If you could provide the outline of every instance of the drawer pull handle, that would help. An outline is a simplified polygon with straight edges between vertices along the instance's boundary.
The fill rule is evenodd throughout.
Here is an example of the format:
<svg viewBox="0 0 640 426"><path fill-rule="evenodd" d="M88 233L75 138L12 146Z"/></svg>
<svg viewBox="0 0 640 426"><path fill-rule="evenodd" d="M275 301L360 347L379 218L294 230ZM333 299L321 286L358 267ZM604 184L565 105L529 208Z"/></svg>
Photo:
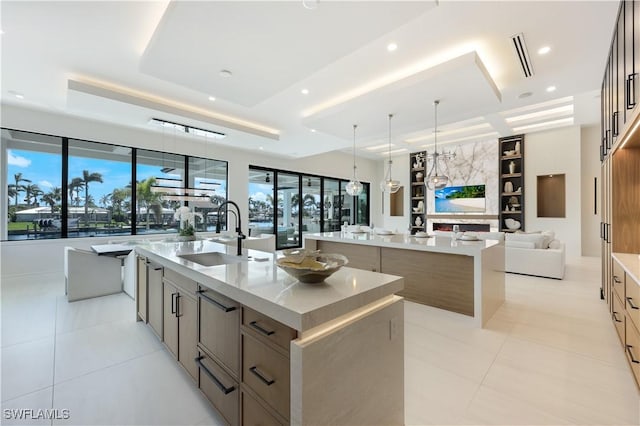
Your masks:
<svg viewBox="0 0 640 426"><path fill-rule="evenodd" d="M640 361L636 360L632 353L631 348L634 347L630 345L626 345L626 349L632 363L640 363Z"/></svg>
<svg viewBox="0 0 640 426"><path fill-rule="evenodd" d="M176 314L177 312L177 305L176 307L177 301L177 297L178 293L172 293L171 296L171 312L172 314Z"/></svg>
<svg viewBox="0 0 640 426"><path fill-rule="evenodd" d="M251 321L249 325L261 333L267 336L271 336L271 335L275 334L275 331L269 330L266 329L257 324L257 321Z"/></svg>
<svg viewBox="0 0 640 426"><path fill-rule="evenodd" d="M164 268L161 266L157 267L154 267L153 270L156 271L161 270Z"/></svg>
<svg viewBox="0 0 640 426"><path fill-rule="evenodd" d="M636 310L640 309L639 307L634 305L632 301L633 299L632 297L628 297L626 298L628 303L631 308Z"/></svg>
<svg viewBox="0 0 640 426"><path fill-rule="evenodd" d="M203 298L225 312L230 312L236 310L236 307L232 306L226 306L219 302L205 295L204 292L207 290L198 290L197 292L199 297Z"/></svg>
<svg viewBox="0 0 640 426"><path fill-rule="evenodd" d="M249 370L250 371L256 376L264 383L268 386L270 386L275 383L275 380L266 378L258 371L256 366L252 366Z"/></svg>
<svg viewBox="0 0 640 426"><path fill-rule="evenodd" d="M618 312L613 311L612 314L612 316L615 322L621 323L622 321L617 318L617 316Z"/></svg>
<svg viewBox="0 0 640 426"><path fill-rule="evenodd" d="M617 277L619 276L614 275L613 277L613 281L617 284L619 284L623 282Z"/></svg>
<svg viewBox="0 0 640 426"><path fill-rule="evenodd" d="M215 375L207 369L205 365L200 361L205 357L201 356L194 359L199 368L204 371L219 389L226 395L234 391L235 387L233 386L229 387L225 387L219 379L215 377Z"/></svg>

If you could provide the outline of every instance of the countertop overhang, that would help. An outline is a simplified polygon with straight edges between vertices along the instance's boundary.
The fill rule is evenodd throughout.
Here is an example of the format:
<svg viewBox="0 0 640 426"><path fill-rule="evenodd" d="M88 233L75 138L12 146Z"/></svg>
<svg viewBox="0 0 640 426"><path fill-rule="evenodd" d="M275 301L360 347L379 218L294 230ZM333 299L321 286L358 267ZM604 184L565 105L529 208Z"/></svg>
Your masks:
<svg viewBox="0 0 640 426"><path fill-rule="evenodd" d="M274 264L279 254L243 249L243 262L208 267L183 259L180 255L214 252L235 256L236 247L205 240L185 242L163 242L139 244L134 247L136 252L221 294L262 313L299 331L303 332L357 310L402 290L404 286L402 277L344 267L320 284L304 284L289 275Z"/></svg>
<svg viewBox="0 0 640 426"><path fill-rule="evenodd" d="M312 239L326 241L330 241L391 248L432 252L474 256L478 255L485 249L501 244L499 240L480 240L472 241L458 240L443 236L434 236L426 238L419 238L402 234L384 235L380 235L368 232L355 233L351 232L326 232L303 235L305 239Z"/></svg>

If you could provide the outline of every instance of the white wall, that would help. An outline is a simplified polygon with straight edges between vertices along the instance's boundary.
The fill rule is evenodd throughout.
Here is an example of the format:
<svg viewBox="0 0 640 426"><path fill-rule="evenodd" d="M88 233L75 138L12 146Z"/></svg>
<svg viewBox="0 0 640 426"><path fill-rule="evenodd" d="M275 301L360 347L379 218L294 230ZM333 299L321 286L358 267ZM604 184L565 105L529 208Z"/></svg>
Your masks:
<svg viewBox="0 0 640 426"><path fill-rule="evenodd" d="M580 256L582 252L581 237L582 202L581 156L581 136L580 127L574 126L525 135L525 230L529 231L544 230L554 230L557 238L565 243L567 256ZM537 175L565 174L566 194L566 218L537 218Z"/></svg>
<svg viewBox="0 0 640 426"><path fill-rule="evenodd" d="M581 224L582 256L594 256L599 257L601 254L601 246L599 237L600 215L600 202L601 190L600 167L599 149L600 143L600 126L590 126L581 129L581 168L582 190L582 220ZM594 190L594 180L597 176L597 194ZM594 196L597 203L597 213L594 213Z"/></svg>
<svg viewBox="0 0 640 426"><path fill-rule="evenodd" d="M130 128L96 120L87 120L67 115L3 104L1 111L1 127L17 129L39 133L56 135L155 150L177 151L181 154L201 156L206 152L208 157L228 161L228 198L237 201L241 207L242 221L248 224L248 165L256 165L341 178L350 179L352 174L352 155L339 152L333 152L304 158L290 159L267 155L260 151L251 151L222 146L216 146L205 150L202 140L183 137L170 144L163 143L162 134L151 130ZM6 268L13 269L25 255L32 258L44 255L56 258L54 265L58 262L62 265L62 249L53 253L44 248L50 245L58 250L58 245L54 243L34 243L20 242L20 246L1 242L2 275ZM382 177L382 161L357 158L359 180L371 183L371 192L370 207L372 221L381 223L380 204L381 199L378 184ZM67 239L64 245L72 245L76 247L89 246L76 239ZM7 176L3 173L2 180Z"/></svg>

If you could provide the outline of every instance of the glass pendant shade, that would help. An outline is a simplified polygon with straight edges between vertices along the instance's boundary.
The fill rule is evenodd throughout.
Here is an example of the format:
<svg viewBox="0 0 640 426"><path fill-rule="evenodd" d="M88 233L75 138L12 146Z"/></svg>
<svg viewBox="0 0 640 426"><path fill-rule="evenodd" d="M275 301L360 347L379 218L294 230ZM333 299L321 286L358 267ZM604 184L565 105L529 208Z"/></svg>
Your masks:
<svg viewBox="0 0 640 426"><path fill-rule="evenodd" d="M357 126L355 123L353 126L353 175L352 179L348 182L346 186L346 193L352 196L356 196L361 194L363 190L363 186L361 182L357 178L357 172L355 150L355 135Z"/></svg>
<svg viewBox="0 0 640 426"><path fill-rule="evenodd" d="M395 193L399 190L400 186L400 182L392 179L391 171L392 167L392 163L390 151L391 151L391 119L393 118L393 114L389 114L388 117L388 142L389 146L388 151L388 160L387 165L388 165L384 181L380 183L380 188L383 193Z"/></svg>
<svg viewBox="0 0 640 426"><path fill-rule="evenodd" d="M438 171L438 167L440 163L440 170L443 170L447 160L455 158L455 153L444 153L446 152L439 153L437 149L437 111L439 103L439 100L435 100L434 103L435 110L434 131L434 152L426 155L428 161L432 161L432 165L430 170L424 181L426 188L430 190L437 190L445 188L449 184L450 180L446 174L440 174Z"/></svg>

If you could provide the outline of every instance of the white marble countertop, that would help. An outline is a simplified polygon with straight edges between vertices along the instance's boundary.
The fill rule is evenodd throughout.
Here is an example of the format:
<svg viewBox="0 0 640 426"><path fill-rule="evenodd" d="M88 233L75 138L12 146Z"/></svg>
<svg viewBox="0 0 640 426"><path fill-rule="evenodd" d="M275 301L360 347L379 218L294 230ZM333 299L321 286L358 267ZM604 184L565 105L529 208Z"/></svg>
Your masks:
<svg viewBox="0 0 640 426"><path fill-rule="evenodd" d="M494 240L482 240L472 241L456 240L446 236L433 236L426 238L420 238L413 236L407 236L403 234L381 235L365 232L356 233L352 232L328 232L324 233L305 234L304 239L311 239L383 247L444 253L472 256L480 254L482 250L500 244L500 241Z"/></svg>
<svg viewBox="0 0 640 426"><path fill-rule="evenodd" d="M614 259L615 259L620 263L627 274L631 275L635 282L640 285L640 254L620 253L612 253Z"/></svg>
<svg viewBox="0 0 640 426"><path fill-rule="evenodd" d="M238 263L207 267L184 259L179 255L213 252L223 253L235 257L236 247L206 240L168 243L164 242L140 244L135 246L136 252L242 304L258 311L299 331L305 331L402 290L404 278L396 276L344 267L320 284L306 284L298 281L279 268L274 262L279 254L243 249L243 261Z"/></svg>

